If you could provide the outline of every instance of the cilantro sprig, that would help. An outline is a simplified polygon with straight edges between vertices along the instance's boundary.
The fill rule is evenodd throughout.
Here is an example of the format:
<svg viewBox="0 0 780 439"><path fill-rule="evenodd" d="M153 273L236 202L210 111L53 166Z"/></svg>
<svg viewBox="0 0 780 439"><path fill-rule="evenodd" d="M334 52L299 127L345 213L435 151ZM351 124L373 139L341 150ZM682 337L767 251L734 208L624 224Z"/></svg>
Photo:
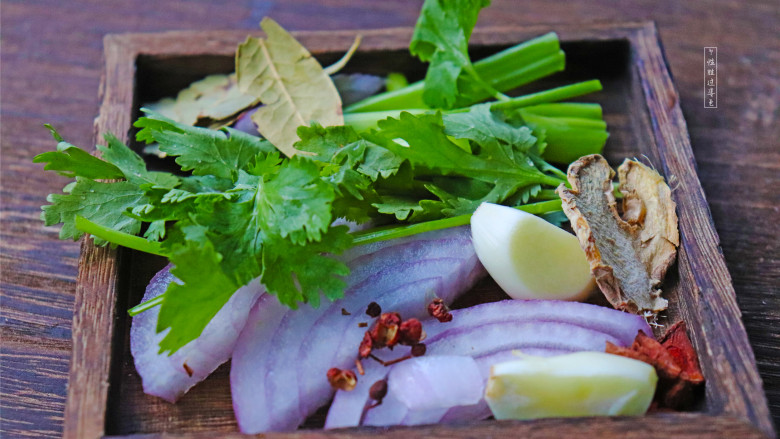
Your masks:
<svg viewBox="0 0 780 439"><path fill-rule="evenodd" d="M182 170L191 170L191 176L147 171L142 158L111 135L106 138L108 146L97 148L103 153L100 160L71 145L60 142L59 151L38 156L34 159L63 174L77 177L75 184L66 187L66 195L50 195L50 205L43 207L46 224L63 223L63 238L78 238L84 234L79 225L116 243L167 256L174 265L173 272L182 283L173 283L164 294L157 330L171 329L161 343L161 350L175 351L198 336L208 322L239 287L258 277L281 302L293 308L302 301L317 306L321 293L331 300L342 296L347 268L343 263L325 254L337 254L352 245L346 227L331 227L338 182L321 176L322 168L314 160L302 157L284 158L259 138L228 129L217 131L183 125L148 111L146 116L137 121L138 139L158 143L161 150L174 157ZM165 232L147 245L129 241L126 236L138 234L144 224L148 225L164 223ZM100 179L123 179L109 183Z"/></svg>

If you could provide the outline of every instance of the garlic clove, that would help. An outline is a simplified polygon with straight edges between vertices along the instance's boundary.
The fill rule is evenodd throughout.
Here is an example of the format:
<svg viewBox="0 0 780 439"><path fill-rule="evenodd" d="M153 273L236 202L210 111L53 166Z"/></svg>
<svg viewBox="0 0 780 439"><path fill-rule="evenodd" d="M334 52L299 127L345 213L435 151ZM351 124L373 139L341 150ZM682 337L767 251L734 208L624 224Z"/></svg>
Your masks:
<svg viewBox="0 0 780 439"><path fill-rule="evenodd" d="M472 241L479 259L496 282L509 296L516 299L583 300L595 287L588 262L575 236L533 215L510 207L489 203L482 203L471 218Z"/></svg>
<svg viewBox="0 0 780 439"><path fill-rule="evenodd" d="M601 352L579 352L550 358L530 357L492 365L485 393L485 398L496 419L532 419L548 417L641 415L646 412L652 400L658 378L654 368L644 362Z"/></svg>

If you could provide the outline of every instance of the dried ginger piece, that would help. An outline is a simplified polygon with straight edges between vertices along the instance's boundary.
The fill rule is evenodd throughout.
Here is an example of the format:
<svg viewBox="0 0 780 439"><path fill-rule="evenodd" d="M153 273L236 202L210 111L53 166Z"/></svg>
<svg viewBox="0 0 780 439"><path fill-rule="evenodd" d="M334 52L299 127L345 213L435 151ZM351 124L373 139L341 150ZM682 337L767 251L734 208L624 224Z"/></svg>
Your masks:
<svg viewBox="0 0 780 439"><path fill-rule="evenodd" d="M623 207L625 220L618 215L612 184L615 173L601 155L589 155L581 158L569 166L568 179L572 187L559 186L557 191L563 202L563 210L569 219L589 262L596 281L604 295L615 308L634 313L654 314L667 308L668 302L660 296L659 286L666 271L674 261L679 240L674 202L671 198L671 191L658 173L639 162L627 160L619 167L620 189L624 194Z"/></svg>
<svg viewBox="0 0 780 439"><path fill-rule="evenodd" d="M651 365L656 369L659 379L654 399L660 406L680 410L690 407L693 402L695 389L705 381L699 365L696 353L686 333L686 324L681 320L668 329L662 337L660 342L639 331L631 347L623 348L607 342L606 347L607 353L623 356L645 362Z"/></svg>
<svg viewBox="0 0 780 439"><path fill-rule="evenodd" d="M620 183L619 189L624 194L623 203L623 219L630 224L639 225L640 255L653 279L661 281L676 258L676 249L679 245L679 236L677 216L675 212L676 204L671 198L671 190L659 173L643 164L633 160L625 160L618 170L618 175ZM654 214L647 215L648 210Z"/></svg>

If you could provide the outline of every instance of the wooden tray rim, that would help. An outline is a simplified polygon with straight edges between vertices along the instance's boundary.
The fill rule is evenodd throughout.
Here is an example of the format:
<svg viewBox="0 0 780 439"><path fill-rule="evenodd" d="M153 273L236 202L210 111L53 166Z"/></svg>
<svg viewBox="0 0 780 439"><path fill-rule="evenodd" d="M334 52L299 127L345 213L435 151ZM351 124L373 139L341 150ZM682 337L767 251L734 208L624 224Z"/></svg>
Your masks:
<svg viewBox="0 0 780 439"><path fill-rule="evenodd" d="M559 437L572 424L605 437L635 437L632 431L645 435L651 430L659 436L692 437L775 437L774 430L752 350L747 337L706 199L696 174L696 166L678 96L653 22L629 22L486 27L477 27L472 36L472 45L508 44L533 35L555 30L563 41L628 39L638 60L631 60L640 77L664 174L676 175L682 191L674 191L679 211L682 244L679 257L680 277L690 278L697 297L703 294L717 299L702 309L686 309L688 315L703 325L690 327L705 343L695 343L701 355L705 352L718 366L708 378L724 401L717 413L673 413L631 418L593 418L520 422L482 422L465 425L380 429L352 429L345 431L298 431L287 434L265 434L256 437L314 438L337 435L352 437L380 436L385 437L429 436L456 437L494 433L521 434L527 437ZM116 318L117 276L122 253L106 247L95 247L90 240L82 240L73 323L73 346L65 414L64 438L104 438L113 339ZM100 86L100 116L95 120L94 135L97 142L105 132L115 133L123 142L128 140L134 94L136 61L139 56L233 55L237 43L250 34L261 34L242 30L199 32L185 31L107 35L104 39L104 73ZM383 43L386 37L411 36L411 28L337 31L302 31L293 33L315 54L325 50L324 41L332 48L336 42L346 49L358 32L364 36L360 51L389 50ZM238 433L205 432L190 434L150 434L106 437L149 438L249 437Z"/></svg>

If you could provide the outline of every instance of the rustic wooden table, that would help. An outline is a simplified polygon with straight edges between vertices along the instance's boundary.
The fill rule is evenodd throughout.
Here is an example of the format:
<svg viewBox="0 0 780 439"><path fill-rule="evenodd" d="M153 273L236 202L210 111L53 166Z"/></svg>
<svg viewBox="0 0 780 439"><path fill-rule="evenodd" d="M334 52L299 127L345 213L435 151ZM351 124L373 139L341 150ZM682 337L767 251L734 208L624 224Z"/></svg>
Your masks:
<svg viewBox="0 0 780 439"><path fill-rule="evenodd" d="M30 158L55 146L43 123L51 123L73 144L87 146L92 142L92 119L97 115L99 78L102 66L102 36L109 33L179 30L254 29L262 17L269 14L289 29L344 29L413 26L421 1L339 0L234 1L6 0L2 2L1 145L2 254L0 258L2 304L0 362L0 437L57 437L61 435L71 343L71 323L79 244L57 240L58 229L43 227L38 215L48 193L60 191L66 179L43 173L41 165L33 165ZM777 29L780 7L776 1L741 1L680 2L651 0L566 2L496 0L482 15L479 23L496 25L587 21L656 20L681 97L702 184L705 189L776 424L780 424L780 233L780 196L775 186L780 184L780 34ZM718 46L719 100L717 109L703 109L703 47Z"/></svg>

